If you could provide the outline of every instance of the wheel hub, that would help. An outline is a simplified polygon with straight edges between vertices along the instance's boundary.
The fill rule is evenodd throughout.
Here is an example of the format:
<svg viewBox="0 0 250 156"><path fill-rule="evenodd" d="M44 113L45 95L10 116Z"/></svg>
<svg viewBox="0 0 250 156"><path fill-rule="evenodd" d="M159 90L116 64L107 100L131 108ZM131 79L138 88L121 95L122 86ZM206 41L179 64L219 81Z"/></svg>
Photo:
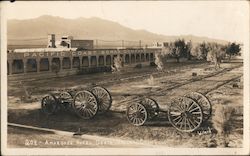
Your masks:
<svg viewBox="0 0 250 156"><path fill-rule="evenodd" d="M190 113L187 111L185 111L181 113L181 116L187 118L191 117L190 116Z"/></svg>
<svg viewBox="0 0 250 156"><path fill-rule="evenodd" d="M137 112L133 113L133 117L140 118L142 115L143 114L139 111L135 111Z"/></svg>
<svg viewBox="0 0 250 156"><path fill-rule="evenodd" d="M84 108L88 107L86 106L88 105L86 101L82 101L81 106Z"/></svg>

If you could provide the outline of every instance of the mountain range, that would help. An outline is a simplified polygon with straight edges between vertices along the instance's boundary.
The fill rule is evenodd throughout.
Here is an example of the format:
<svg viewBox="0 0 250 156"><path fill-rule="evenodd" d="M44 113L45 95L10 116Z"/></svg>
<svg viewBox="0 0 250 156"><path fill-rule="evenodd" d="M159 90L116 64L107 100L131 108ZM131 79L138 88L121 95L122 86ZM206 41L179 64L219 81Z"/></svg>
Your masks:
<svg viewBox="0 0 250 156"><path fill-rule="evenodd" d="M60 17L54 16L45 15L37 18L32 19L18 20L16 19L8 20L7 27L8 45L47 45L47 34L56 34L56 39L64 35L70 35L77 39L110 40L122 40L137 41L141 40L145 43L162 42L166 42L173 41L177 39L182 38L188 41L190 40L193 42L210 42L227 43L227 41L191 35L169 36L153 33L146 30L137 30L130 28L124 26L116 22L95 17L89 18L85 18L81 17L76 19L68 19Z"/></svg>

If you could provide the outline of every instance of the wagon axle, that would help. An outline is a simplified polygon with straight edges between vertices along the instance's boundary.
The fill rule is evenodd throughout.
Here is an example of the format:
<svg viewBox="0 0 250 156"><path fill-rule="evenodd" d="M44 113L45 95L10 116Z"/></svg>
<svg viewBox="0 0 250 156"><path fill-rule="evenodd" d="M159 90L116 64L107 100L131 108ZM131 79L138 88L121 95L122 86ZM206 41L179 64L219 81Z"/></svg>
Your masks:
<svg viewBox="0 0 250 156"><path fill-rule="evenodd" d="M200 127L202 123L208 120L211 115L212 107L211 109L211 104L207 97L200 93L196 92L192 92L192 93L186 95L182 97L172 100L168 110L166 111L160 110L159 106L155 100L151 98L146 98L137 103L131 103L128 107L126 112L128 121L132 124L136 126L140 126L145 124L145 122L157 116L158 116L159 112L164 112L168 114L168 119L172 126L176 128L177 130L185 132L192 132L196 130ZM134 112L134 108L139 108Z"/></svg>

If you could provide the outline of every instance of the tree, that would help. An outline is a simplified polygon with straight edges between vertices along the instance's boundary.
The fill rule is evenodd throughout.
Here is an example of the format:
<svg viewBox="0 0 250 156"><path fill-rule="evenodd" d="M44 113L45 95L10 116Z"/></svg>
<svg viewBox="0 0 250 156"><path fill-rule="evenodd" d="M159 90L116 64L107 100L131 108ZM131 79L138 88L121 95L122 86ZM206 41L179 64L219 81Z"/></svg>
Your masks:
<svg viewBox="0 0 250 156"><path fill-rule="evenodd" d="M226 54L230 55L229 56L229 59L231 59L232 54L233 56L239 54L240 50L241 52L240 44L233 43L229 43L227 46L226 50Z"/></svg>
<svg viewBox="0 0 250 156"><path fill-rule="evenodd" d="M226 51L226 46L217 44L218 43L210 43L208 44L209 48L209 51L207 57L207 61L210 61L214 63L215 67L215 69L220 68L220 64L222 59L225 57Z"/></svg>
<svg viewBox="0 0 250 156"><path fill-rule="evenodd" d="M198 59L201 60L205 60L207 57L208 51L209 53L209 48L208 43L207 45L204 41L203 43L201 43L194 47L192 51L191 52L192 56L194 56Z"/></svg>
<svg viewBox="0 0 250 156"><path fill-rule="evenodd" d="M176 59L179 64L179 59L182 57L187 57L187 48L184 40L179 39L169 44L168 48L166 49L169 49L165 51L169 53L168 54Z"/></svg>
<svg viewBox="0 0 250 156"><path fill-rule="evenodd" d="M185 47L187 58L189 61L191 58L191 54L193 47L191 40L188 42L187 43L185 46Z"/></svg>

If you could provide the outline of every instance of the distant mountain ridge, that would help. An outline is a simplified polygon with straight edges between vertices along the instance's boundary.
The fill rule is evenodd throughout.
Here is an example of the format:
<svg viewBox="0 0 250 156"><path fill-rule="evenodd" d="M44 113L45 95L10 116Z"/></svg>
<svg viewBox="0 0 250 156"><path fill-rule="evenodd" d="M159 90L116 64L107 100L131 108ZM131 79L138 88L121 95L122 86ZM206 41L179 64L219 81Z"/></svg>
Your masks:
<svg viewBox="0 0 250 156"><path fill-rule="evenodd" d="M82 39L89 39L112 40L128 40L137 41L142 40L142 42L151 43L156 41L161 42L165 41L166 42L173 41L179 38L182 38L186 40L190 40L193 42L210 42L227 43L227 41L215 39L213 39L206 37L200 37L191 35L173 36L169 36L157 34L150 32L146 30L135 30L124 26L116 22L110 21L95 17L90 18L86 18L82 17L75 19L69 19L53 16L46 15L36 18L32 19L18 20L8 20L7 25L8 45L19 45L23 44L28 45L47 45L47 34L55 33L58 38L64 35L70 35L75 38Z"/></svg>

